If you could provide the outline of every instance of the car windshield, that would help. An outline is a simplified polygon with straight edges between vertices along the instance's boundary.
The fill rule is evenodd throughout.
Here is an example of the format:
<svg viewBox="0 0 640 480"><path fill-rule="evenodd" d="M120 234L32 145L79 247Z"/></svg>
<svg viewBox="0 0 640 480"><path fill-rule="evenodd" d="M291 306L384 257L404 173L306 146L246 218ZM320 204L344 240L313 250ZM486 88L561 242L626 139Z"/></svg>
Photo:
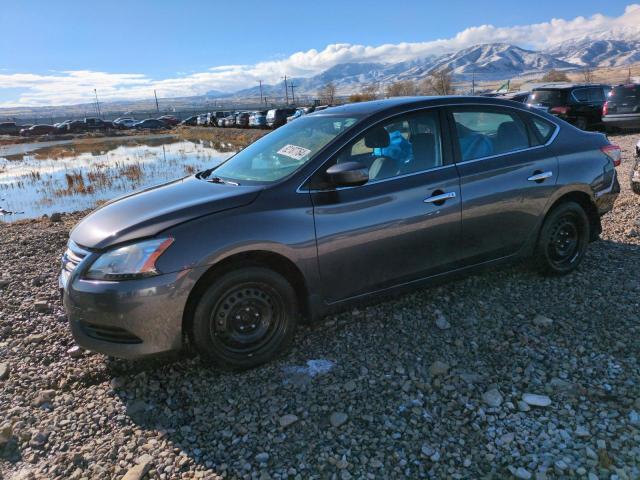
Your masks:
<svg viewBox="0 0 640 480"><path fill-rule="evenodd" d="M541 104L551 106L556 106L561 105L564 101L564 96L562 90L537 90L532 92L527 101L527 103L536 104Z"/></svg>
<svg viewBox="0 0 640 480"><path fill-rule="evenodd" d="M213 170L212 174L222 179L240 183L247 182L267 183L277 181L291 174L309 161L316 153L339 135L354 126L357 122L357 118L334 116L306 116L294 123L290 123L267 135L247 147Z"/></svg>

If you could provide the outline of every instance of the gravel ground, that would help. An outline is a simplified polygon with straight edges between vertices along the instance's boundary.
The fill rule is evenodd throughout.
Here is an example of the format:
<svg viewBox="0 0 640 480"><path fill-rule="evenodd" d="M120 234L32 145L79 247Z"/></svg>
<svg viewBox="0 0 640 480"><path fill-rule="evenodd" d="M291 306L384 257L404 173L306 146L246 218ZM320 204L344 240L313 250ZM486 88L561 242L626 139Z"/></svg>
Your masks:
<svg viewBox="0 0 640 480"><path fill-rule="evenodd" d="M640 198L631 193L629 177L636 135L612 137L625 151L619 172L623 191L613 212L605 218L602 240L591 245L588 256L578 272L563 278L543 278L524 265L497 269L326 319L322 324L299 330L293 351L280 360L249 372L232 374L205 367L189 355L139 362L111 360L105 356L69 350L73 345L56 289L59 256L63 250L69 229L80 215L63 215L61 223L42 220L0 226L0 393L0 478L155 478L465 478L640 478L640 322L638 318L640 291Z"/></svg>

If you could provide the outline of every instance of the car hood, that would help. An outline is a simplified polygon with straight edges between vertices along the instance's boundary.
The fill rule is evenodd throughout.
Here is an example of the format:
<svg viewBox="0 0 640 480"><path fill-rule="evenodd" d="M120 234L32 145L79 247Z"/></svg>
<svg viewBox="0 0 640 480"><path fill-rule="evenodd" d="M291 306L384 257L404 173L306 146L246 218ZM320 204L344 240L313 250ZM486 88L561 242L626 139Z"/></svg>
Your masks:
<svg viewBox="0 0 640 480"><path fill-rule="evenodd" d="M90 249L102 249L120 243L154 235L175 225L203 216L249 204L256 199L263 187L255 186L237 186L213 183L191 176L122 196L110 201L88 215L71 231L70 238L77 244Z"/></svg>

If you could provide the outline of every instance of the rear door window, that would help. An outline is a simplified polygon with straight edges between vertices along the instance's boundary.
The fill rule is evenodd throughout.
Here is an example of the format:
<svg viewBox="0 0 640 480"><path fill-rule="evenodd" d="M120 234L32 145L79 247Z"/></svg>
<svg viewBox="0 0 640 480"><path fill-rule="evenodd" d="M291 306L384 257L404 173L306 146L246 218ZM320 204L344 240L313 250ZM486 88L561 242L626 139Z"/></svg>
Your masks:
<svg viewBox="0 0 640 480"><path fill-rule="evenodd" d="M472 109L456 108L452 110L460 156L462 161L467 161L525 149L531 146L526 126L516 113L497 107L486 108L478 107Z"/></svg>
<svg viewBox="0 0 640 480"><path fill-rule="evenodd" d="M551 107L563 105L565 102L565 93L561 90L556 90L551 89L547 90L534 90L528 98L527 103L537 105L542 105Z"/></svg>
<svg viewBox="0 0 640 480"><path fill-rule="evenodd" d="M585 103L589 101L589 97L588 90L590 89L583 88L579 88L581 89L577 89L573 90L572 94L575 100L581 103Z"/></svg>
<svg viewBox="0 0 640 480"><path fill-rule="evenodd" d="M636 102L640 101L640 85L626 85L624 86L618 86L614 87L610 95L610 100L618 102Z"/></svg>

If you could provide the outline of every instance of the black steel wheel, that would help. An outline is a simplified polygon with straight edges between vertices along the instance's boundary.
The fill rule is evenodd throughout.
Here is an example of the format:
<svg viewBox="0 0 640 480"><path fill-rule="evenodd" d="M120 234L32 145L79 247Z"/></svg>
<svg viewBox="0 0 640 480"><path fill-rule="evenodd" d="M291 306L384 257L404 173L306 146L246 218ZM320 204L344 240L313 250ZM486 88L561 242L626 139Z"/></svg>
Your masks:
<svg viewBox="0 0 640 480"><path fill-rule="evenodd" d="M224 367L235 369L244 369L254 367L270 360L287 349L292 341L298 315L295 291L283 276L263 267L244 267L225 274L215 281L203 294L195 310L191 334L191 339L202 356Z"/></svg>
<svg viewBox="0 0 640 480"><path fill-rule="evenodd" d="M585 254L589 241L589 220L583 208L575 202L565 202L555 207L547 216L540 232L535 257L536 261L544 273L555 275L567 274L577 268Z"/></svg>

